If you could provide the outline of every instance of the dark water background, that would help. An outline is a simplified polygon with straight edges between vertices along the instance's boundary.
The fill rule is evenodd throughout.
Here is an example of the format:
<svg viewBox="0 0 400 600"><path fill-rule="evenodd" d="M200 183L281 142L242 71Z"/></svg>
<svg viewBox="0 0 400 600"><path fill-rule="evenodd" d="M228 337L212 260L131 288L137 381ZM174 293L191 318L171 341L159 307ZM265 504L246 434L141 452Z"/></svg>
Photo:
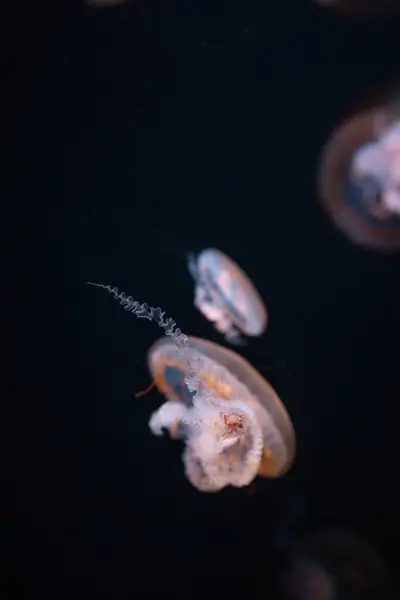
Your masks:
<svg viewBox="0 0 400 600"><path fill-rule="evenodd" d="M359 250L335 230L316 202L315 181L320 152L332 130L366 95L394 80L400 72L399 30L395 21L364 23L343 18L305 2L133 0L121 8L98 11L65 2L43 8L31 2L12 23L18 30L17 63L19 83L14 107L17 149L16 167L19 323L18 406L21 437L18 506L20 530L18 572L33 594L55 599L83 593L95 598L148 597L157 593L184 595L228 593L240 586L265 598L274 574L275 547L301 532L325 526L353 529L379 546L392 564L396 566L400 520L399 467L399 259ZM290 475L278 482L260 481L255 496L236 489L209 496L192 489L184 478L180 445L150 436L147 418L163 399L155 393L136 401L131 395L149 384L145 351L162 333L156 326L127 314L103 292L83 286L85 280L113 284L140 300L162 307L186 333L224 343L193 306L193 284L186 268L186 253L215 246L236 260L255 283L267 303L270 321L266 336L242 352L278 391L293 420L298 438L298 456Z"/></svg>

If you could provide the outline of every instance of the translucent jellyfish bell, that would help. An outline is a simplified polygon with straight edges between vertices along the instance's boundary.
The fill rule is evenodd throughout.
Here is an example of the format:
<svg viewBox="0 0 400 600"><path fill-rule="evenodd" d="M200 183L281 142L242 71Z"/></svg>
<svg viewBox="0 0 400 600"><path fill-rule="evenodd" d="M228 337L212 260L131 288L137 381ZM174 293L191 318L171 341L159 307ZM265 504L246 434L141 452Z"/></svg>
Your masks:
<svg viewBox="0 0 400 600"><path fill-rule="evenodd" d="M391 252L400 251L400 107L392 103L362 112L346 122L333 134L323 153L319 174L319 194L322 204L338 227L355 243L382 251Z"/></svg>
<svg viewBox="0 0 400 600"><path fill-rule="evenodd" d="M228 404L231 399L239 398L254 416L262 432L262 451L256 474L263 477L276 478L285 474L290 467L295 455L295 433L290 419L280 399L269 383L242 357L230 350L206 340L194 337L188 337L190 350L202 366L198 374L207 389ZM153 415L150 424L154 433L159 433L162 427L167 428L173 438L181 437L185 439L186 431L185 418L187 420L192 407L193 395L185 381L188 374L188 367L176 345L169 338L162 338L151 347L148 353L148 365L153 379L159 391L165 395L168 401ZM232 468L242 460L242 454L246 447L246 440L236 444L236 437L232 434L225 449L225 456L220 459L232 462ZM195 460L186 465L186 474L191 483L202 491L215 491L202 487L201 468ZM235 417L228 416L232 426L234 430ZM168 404L168 419L163 413ZM240 436L240 427L234 431Z"/></svg>
<svg viewBox="0 0 400 600"><path fill-rule="evenodd" d="M247 336L260 336L265 331L267 323L267 311L257 291L249 279L237 264L220 251L215 249L206 249L198 255L189 255L188 262L188 268L196 283L195 292L195 305L198 309L214 326L219 332L224 334L226 340L233 345L242 345L244 341L240 334L241 333Z"/></svg>

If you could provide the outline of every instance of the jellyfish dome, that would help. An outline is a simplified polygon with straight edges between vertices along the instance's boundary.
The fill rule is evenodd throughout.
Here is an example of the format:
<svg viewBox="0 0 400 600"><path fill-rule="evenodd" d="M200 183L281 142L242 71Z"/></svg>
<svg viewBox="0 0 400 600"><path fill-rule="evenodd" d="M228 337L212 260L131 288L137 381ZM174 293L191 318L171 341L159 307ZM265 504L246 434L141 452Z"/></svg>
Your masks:
<svg viewBox="0 0 400 600"><path fill-rule="evenodd" d="M386 252L400 251L400 107L395 105L388 105L362 112L342 125L332 136L324 150L319 171L319 196L323 206L337 226L356 244Z"/></svg>
<svg viewBox="0 0 400 600"><path fill-rule="evenodd" d="M189 362L193 364L197 361L200 366L197 376L211 395L218 398L218 404L208 416L215 430L219 419L225 430L217 445L207 428L201 428L196 422L196 407L194 393L187 384L189 373L187 356L182 361L182 354L174 343L167 338L162 338L151 347L148 353L149 369L157 387L168 400L150 418L150 428L157 436L166 428L173 438L181 438L187 443L183 457L186 475L191 484L201 491L217 491L228 485L239 487L249 484L255 476L274 478L280 477L288 471L295 455L295 433L290 419L280 399L269 383L241 356L223 347L200 338L188 337ZM248 453L254 445L254 438L260 436L260 447L258 453L253 454L253 471L249 470L247 463ZM205 469L204 464L208 462L209 456L217 454L218 459L212 471Z"/></svg>
<svg viewBox="0 0 400 600"><path fill-rule="evenodd" d="M244 341L240 334L241 333L247 336L260 336L265 331L267 323L267 311L257 291L249 279L237 264L220 251L215 249L205 249L198 256L190 255L188 261L188 268L196 283L195 292L195 306L209 321L213 322L215 328L224 335L226 340L233 345L242 345Z"/></svg>

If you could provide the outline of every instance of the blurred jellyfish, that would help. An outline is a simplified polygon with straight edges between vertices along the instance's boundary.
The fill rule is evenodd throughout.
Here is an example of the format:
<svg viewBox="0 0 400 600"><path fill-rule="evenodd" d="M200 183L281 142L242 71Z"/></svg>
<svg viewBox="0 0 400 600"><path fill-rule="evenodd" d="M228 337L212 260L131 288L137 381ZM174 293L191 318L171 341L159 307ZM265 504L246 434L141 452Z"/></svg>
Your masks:
<svg viewBox="0 0 400 600"><path fill-rule="evenodd" d="M331 8L351 16L370 17L377 17L382 16L399 8L399 0L314 0L315 3L322 7Z"/></svg>
<svg viewBox="0 0 400 600"><path fill-rule="evenodd" d="M290 419L276 394L266 381L241 357L214 344L185 336L171 318L166 318L161 310L140 303L108 286L87 282L91 285L106 289L124 308L138 317L156 321L170 339L160 340L150 353L149 362L156 381L166 393L168 400L151 417L149 425L153 434L160 435L165 428L175 437L181 437L185 440L184 462L186 475L193 486L202 491L217 491L229 485L239 487L248 486L258 474L269 477L277 477L285 473L293 460L295 449L294 432ZM173 366L181 378L182 395L174 391L165 380L165 372L160 375L158 370Z"/></svg>
<svg viewBox="0 0 400 600"><path fill-rule="evenodd" d="M361 113L345 123L331 138L323 154L319 175L319 193L323 205L339 228L355 243L386 252L400 250L400 110L398 106L390 105Z"/></svg>
<svg viewBox="0 0 400 600"><path fill-rule="evenodd" d="M351 173L355 182L359 184L365 193L366 199L370 204L370 212L379 219L388 219L392 216L400 217L400 119L383 129L380 137L376 141L362 145L354 154Z"/></svg>
<svg viewBox="0 0 400 600"><path fill-rule="evenodd" d="M295 455L295 435L291 421L281 401L271 386L247 361L237 354L223 347L200 338L189 337L188 341L192 357L190 363L198 362L201 367L198 375L208 392L222 399L219 407L229 406L233 399L240 399L262 432L262 452L255 475L272 478L281 477L289 468ZM167 401L152 417L150 426L157 425L153 433L160 433L162 427L168 429L172 437L181 437L186 439L187 431L179 416L179 410L185 419L193 406L193 393L185 383L188 374L187 357L183 361L181 354L174 343L163 337L151 347L148 354L149 369L157 388L166 396ZM242 436L237 444L232 436L221 454L221 470L226 470L225 485L236 485L236 471L240 476L243 469L243 462L250 442L247 438L247 434L240 426L240 420L233 414L224 418L226 426ZM204 489L203 484L199 485L197 470L201 461L197 460L186 462L184 458L187 477L191 483L200 489ZM163 411L167 404L170 408L171 421L167 421Z"/></svg>
<svg viewBox="0 0 400 600"><path fill-rule="evenodd" d="M209 321L213 322L216 329L225 335L225 339L233 345L243 345L244 341L239 332L249 336L260 336L265 330L267 323L267 311L257 291L251 282L238 265L220 251L215 249L205 249L197 257L191 254L188 258L188 268L196 283L195 292L195 306Z"/></svg>
<svg viewBox="0 0 400 600"><path fill-rule="evenodd" d="M356 598L360 600L392 600L396 597L391 573L376 549L349 532L325 531L307 537L299 542L291 553L288 567L284 575L283 584L288 600L339 600L343 598Z"/></svg>

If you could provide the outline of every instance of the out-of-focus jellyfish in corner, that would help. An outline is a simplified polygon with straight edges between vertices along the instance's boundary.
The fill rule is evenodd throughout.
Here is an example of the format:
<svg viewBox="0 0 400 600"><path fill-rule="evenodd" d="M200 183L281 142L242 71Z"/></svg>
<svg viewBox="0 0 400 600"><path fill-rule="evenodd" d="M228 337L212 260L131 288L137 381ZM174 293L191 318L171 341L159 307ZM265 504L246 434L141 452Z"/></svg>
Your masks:
<svg viewBox="0 0 400 600"><path fill-rule="evenodd" d="M171 318L166 318L161 309L142 304L111 286L86 282L90 285L107 290L125 309L139 318L154 320L164 330L168 338L161 341L152 349L150 364L156 381L165 381L165 376L156 369L165 369L171 363L181 375L181 382L186 388L185 392L190 396L190 401L185 402L172 395L151 417L149 425L154 434L161 435L164 428L170 430L173 436L181 436L185 441L184 462L186 474L191 484L201 491L214 492L230 485L236 487L248 486L258 474L271 477L278 477L287 471L293 459L295 451L295 440L292 424L279 398L267 382L241 357L217 345L184 335ZM164 389L168 389L165 382Z"/></svg>
<svg viewBox="0 0 400 600"><path fill-rule="evenodd" d="M350 16L361 17L379 17L395 11L399 9L399 0L313 0L316 4L324 8L331 8L337 11Z"/></svg>
<svg viewBox="0 0 400 600"><path fill-rule="evenodd" d="M245 341L240 334L251 337L261 336L267 325L267 311L265 306L253 284L237 264L220 251L215 249L205 249L197 255L192 254L188 255L188 268L195 282L195 306L214 326L220 333L224 334L226 340L233 345L243 345Z"/></svg>
<svg viewBox="0 0 400 600"><path fill-rule="evenodd" d="M291 600L338 600L342 598L356 598L360 600L393 600L398 597L395 591L392 574L377 550L350 532L331 531L327 530L312 534L299 541L292 550L282 582L286 599Z"/></svg>
<svg viewBox="0 0 400 600"><path fill-rule="evenodd" d="M274 479L285 474L290 467L295 455L295 433L290 419L277 394L271 386L247 361L232 351L204 339L188 337L190 357L189 362L201 365L198 375L208 393L221 399L218 410L224 412L224 404L228 408L231 402L240 401L242 409L222 417L227 431L233 432L221 448L218 461L218 472L210 479L203 468L204 457L211 451L206 445L193 444L192 434L187 423L193 410L193 393L185 382L190 372L186 358L182 361L182 355L174 343L168 338L162 338L151 347L148 353L148 364L154 383L167 400L151 417L150 427L154 434L160 434L163 428L168 430L172 438L183 438L187 445L183 457L187 478L200 491L216 491L228 485L239 487L250 484L255 475ZM250 477L246 462L247 451L253 446L255 428L261 431L262 446L257 465ZM249 417L253 422L253 428L241 428L243 408L248 412Z"/></svg>
<svg viewBox="0 0 400 600"><path fill-rule="evenodd" d="M319 194L321 202L339 228L355 243L381 251L392 252L400 250L400 108L396 103L362 112L343 124L332 136L324 150L319 171Z"/></svg>

